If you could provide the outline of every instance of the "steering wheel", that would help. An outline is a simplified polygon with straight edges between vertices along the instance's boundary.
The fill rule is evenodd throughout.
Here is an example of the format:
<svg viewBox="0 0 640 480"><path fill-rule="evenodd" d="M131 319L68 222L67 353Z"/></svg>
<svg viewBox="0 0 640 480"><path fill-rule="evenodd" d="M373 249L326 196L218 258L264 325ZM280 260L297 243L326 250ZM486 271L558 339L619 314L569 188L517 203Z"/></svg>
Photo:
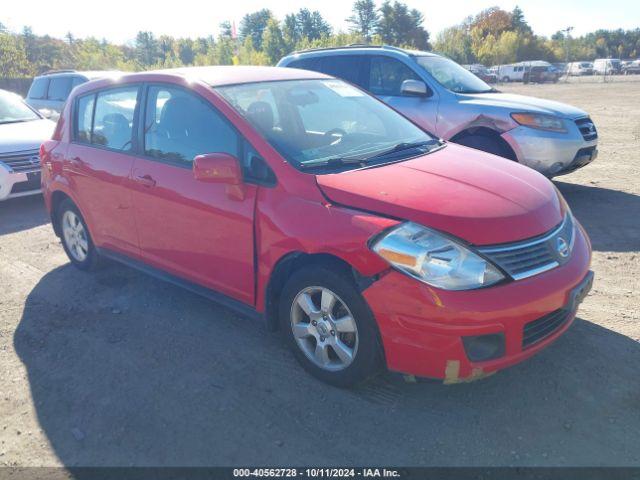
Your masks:
<svg viewBox="0 0 640 480"><path fill-rule="evenodd" d="M335 128L323 133L326 138L334 137L338 136L339 138L330 142L330 145L335 145L341 142L343 139L347 134L347 132L340 128Z"/></svg>

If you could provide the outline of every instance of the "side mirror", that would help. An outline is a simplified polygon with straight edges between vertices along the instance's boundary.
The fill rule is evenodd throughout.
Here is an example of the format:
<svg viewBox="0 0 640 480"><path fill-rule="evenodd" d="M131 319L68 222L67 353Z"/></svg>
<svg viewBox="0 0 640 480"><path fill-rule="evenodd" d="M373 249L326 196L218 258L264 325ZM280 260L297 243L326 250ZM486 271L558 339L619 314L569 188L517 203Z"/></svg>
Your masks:
<svg viewBox="0 0 640 480"><path fill-rule="evenodd" d="M427 97L428 95L428 90L427 86L424 82L419 80L407 79L402 82L401 87L401 92L403 95Z"/></svg>
<svg viewBox="0 0 640 480"><path fill-rule="evenodd" d="M221 183L231 185L240 185L242 182L242 173L239 161L235 156L225 153L211 153L195 156L193 163L193 171L195 179L199 181L211 183Z"/></svg>

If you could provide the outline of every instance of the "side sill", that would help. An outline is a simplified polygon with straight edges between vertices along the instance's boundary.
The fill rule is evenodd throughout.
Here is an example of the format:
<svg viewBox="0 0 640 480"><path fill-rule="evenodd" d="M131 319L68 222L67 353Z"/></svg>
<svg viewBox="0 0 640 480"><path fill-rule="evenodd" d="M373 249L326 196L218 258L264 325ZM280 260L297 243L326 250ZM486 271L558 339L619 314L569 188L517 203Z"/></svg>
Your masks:
<svg viewBox="0 0 640 480"><path fill-rule="evenodd" d="M202 286L162 270L156 268L120 253L104 248L97 248L99 255L130 267L156 278L178 286L210 300L251 319L265 323L265 316L250 306L221 293Z"/></svg>

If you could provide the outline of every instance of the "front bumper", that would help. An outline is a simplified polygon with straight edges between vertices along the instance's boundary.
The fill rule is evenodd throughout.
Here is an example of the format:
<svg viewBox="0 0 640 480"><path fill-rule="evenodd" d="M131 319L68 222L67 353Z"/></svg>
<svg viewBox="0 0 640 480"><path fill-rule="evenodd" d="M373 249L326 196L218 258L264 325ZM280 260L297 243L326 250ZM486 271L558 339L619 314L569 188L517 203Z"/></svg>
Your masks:
<svg viewBox="0 0 640 480"><path fill-rule="evenodd" d="M529 278L493 287L467 291L445 291L431 287L396 271L390 271L369 287L363 293L373 312L380 330L387 366L391 370L417 376L443 379L447 383L475 380L527 359L550 344L567 330L575 318L575 310L567 311L567 316L557 329L541 340L529 346L523 347L525 325L566 307L570 302L572 291L588 276L591 253L590 243L582 228L578 226L573 252L570 260L562 266ZM490 334L504 335L504 350L501 356L491 360L476 362L469 360L462 337L479 336Z"/></svg>
<svg viewBox="0 0 640 480"><path fill-rule="evenodd" d="M33 171L23 172L13 172L0 162L0 201L6 200L12 198L36 194L41 193L41 183L39 167Z"/></svg>
<svg viewBox="0 0 640 480"><path fill-rule="evenodd" d="M546 131L520 126L503 133L502 137L513 149L519 162L536 170L548 177L569 173L593 161L597 155L597 138L592 140L585 140L576 124L570 120L565 120L568 132L564 133ZM590 152L589 158L585 159L584 152Z"/></svg>

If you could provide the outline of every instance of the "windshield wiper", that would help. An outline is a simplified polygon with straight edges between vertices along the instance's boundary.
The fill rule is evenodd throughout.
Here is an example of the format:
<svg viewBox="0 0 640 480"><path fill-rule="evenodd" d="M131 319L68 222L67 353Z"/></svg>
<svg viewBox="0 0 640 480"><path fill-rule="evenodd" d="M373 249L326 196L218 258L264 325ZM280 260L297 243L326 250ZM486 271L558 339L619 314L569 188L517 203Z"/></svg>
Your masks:
<svg viewBox="0 0 640 480"><path fill-rule="evenodd" d="M6 124L21 123L29 121L30 120L22 119L18 119L16 120L12 120L0 121L0 124Z"/></svg>
<svg viewBox="0 0 640 480"><path fill-rule="evenodd" d="M402 142L397 144L393 147L372 156L366 158L366 160L370 160L385 157L389 155L408 150L419 149L428 145L433 147L440 146L441 142L438 140L426 140L428 141L408 142ZM426 150L430 152L430 149Z"/></svg>
<svg viewBox="0 0 640 480"><path fill-rule="evenodd" d="M326 167L337 167L356 164L363 166L368 158L359 156L355 156L351 157L335 157L323 160L310 162L304 163L306 162L300 162L300 168L307 170L310 169Z"/></svg>

